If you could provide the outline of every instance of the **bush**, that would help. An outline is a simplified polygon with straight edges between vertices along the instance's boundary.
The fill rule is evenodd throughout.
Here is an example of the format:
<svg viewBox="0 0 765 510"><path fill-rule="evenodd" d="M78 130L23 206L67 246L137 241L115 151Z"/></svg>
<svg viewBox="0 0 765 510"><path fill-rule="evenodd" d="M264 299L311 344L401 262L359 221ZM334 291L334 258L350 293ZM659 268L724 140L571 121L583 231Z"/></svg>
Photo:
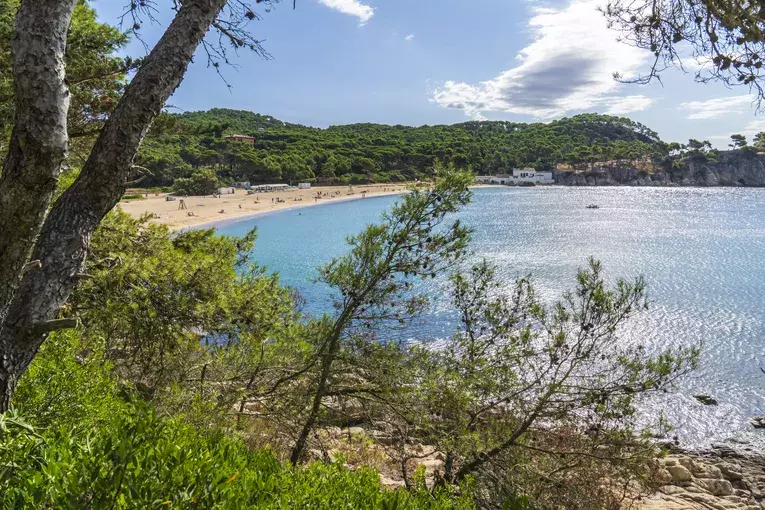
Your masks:
<svg viewBox="0 0 765 510"><path fill-rule="evenodd" d="M86 348L77 329L52 333L41 347L35 359L21 380L14 396L13 404L26 416L35 416L35 425L47 428L54 426L87 430L110 420L112 415L122 413L126 405L123 399L119 397L120 387L111 363L105 360L101 349L92 347Z"/></svg>
<svg viewBox="0 0 765 510"><path fill-rule="evenodd" d="M173 186L173 191L179 195L207 195L215 193L219 185L218 177L212 169L201 169L193 174L188 178L179 178L174 181Z"/></svg>
<svg viewBox="0 0 765 510"><path fill-rule="evenodd" d="M143 200L145 197L141 194L135 193L133 194L128 194L122 195L121 200L125 201L136 200Z"/></svg>
<svg viewBox="0 0 765 510"><path fill-rule="evenodd" d="M445 491L432 495L424 489L411 492L400 489L394 492L382 489L376 472L366 469L352 471L338 464L315 463L301 469L282 465L267 451L250 450L239 440L217 433L202 435L194 428L177 420L160 419L146 404L136 404L93 433L77 433L66 427L40 435L13 410L0 417L0 502L5 508L163 508L306 508L323 509L346 508L473 508L467 497L457 497Z"/></svg>

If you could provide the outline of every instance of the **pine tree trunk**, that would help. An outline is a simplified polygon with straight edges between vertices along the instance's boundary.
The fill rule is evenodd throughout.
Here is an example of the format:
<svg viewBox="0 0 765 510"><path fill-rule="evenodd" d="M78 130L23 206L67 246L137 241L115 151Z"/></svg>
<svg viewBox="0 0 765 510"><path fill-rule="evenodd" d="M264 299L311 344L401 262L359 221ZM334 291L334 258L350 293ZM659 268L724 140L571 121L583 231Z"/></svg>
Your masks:
<svg viewBox="0 0 765 510"><path fill-rule="evenodd" d="M40 0L22 2L17 14L14 36L11 43L14 86L15 119L10 143L0 179L0 286L0 326L4 321L8 307L15 293L54 192L65 159L68 141L66 120L69 106L69 92L65 81L64 58L66 47L66 36L76 0Z"/></svg>
<svg viewBox="0 0 765 510"><path fill-rule="evenodd" d="M49 330L41 326L55 319L74 288L85 259L92 234L99 222L118 202L129 178L134 158L139 146L151 123L180 82L198 45L227 0L187 0L181 4L179 11L134 78L102 130L77 180L56 202L45 219L49 196L37 224L28 220L22 234L12 232L13 251L7 248L0 249L0 300L4 298L6 311L0 320L0 413L6 409L17 380L28 366ZM0 222L0 238L5 239L5 230L12 229L14 221L26 221L6 212L5 205L18 197L4 172L0 195L0 203L3 207ZM29 160L22 160L15 175L23 176L36 175L34 182L45 182L51 190L55 190L55 178L51 184L43 176L58 174L51 167L55 161L47 161L39 168L29 167ZM23 265L28 259L41 261L41 267L26 273L18 284ZM25 10L24 6L39 6L37 1L24 1L18 15L23 18L35 13L32 7ZM49 118L43 116L33 121L34 129L41 129L38 124L51 122ZM22 257L17 252L30 249L37 238L30 258L27 251ZM17 26L24 26L29 20L17 20ZM4 259L12 260L12 266L4 267ZM56 0L45 0L42 4L57 4ZM21 262L13 262L13 257L20 258ZM75 0L64 2L74 4Z"/></svg>

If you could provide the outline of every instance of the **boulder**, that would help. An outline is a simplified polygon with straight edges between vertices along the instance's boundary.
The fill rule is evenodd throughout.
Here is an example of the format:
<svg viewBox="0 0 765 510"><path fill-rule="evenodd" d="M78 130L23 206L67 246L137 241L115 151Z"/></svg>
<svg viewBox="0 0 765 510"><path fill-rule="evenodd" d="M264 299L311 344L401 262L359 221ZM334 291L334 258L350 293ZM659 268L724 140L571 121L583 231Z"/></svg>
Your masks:
<svg viewBox="0 0 765 510"><path fill-rule="evenodd" d="M726 480L708 479L697 479L697 484L702 487L715 496L728 496L734 494L734 490L730 482Z"/></svg>
<svg viewBox="0 0 765 510"><path fill-rule="evenodd" d="M366 435L366 431L361 427L355 426L349 428L348 431L351 437L362 437Z"/></svg>
<svg viewBox="0 0 765 510"><path fill-rule="evenodd" d="M754 428L760 429L765 428L765 416L761 417L754 417L750 419L750 423L752 424Z"/></svg>
<svg viewBox="0 0 765 510"><path fill-rule="evenodd" d="M668 466L667 469L672 477L673 482L677 483L682 482L686 482L691 481L692 477L691 473L688 468L682 465Z"/></svg>
<svg viewBox="0 0 765 510"><path fill-rule="evenodd" d="M699 465L697 469L693 471L693 475L698 478L707 479L719 479L724 478L722 474L721 469L713 465L703 464L704 465Z"/></svg>
<svg viewBox="0 0 765 510"><path fill-rule="evenodd" d="M743 474L730 468L731 466L724 464L720 464L719 468L724 478L730 481L738 481L743 479Z"/></svg>

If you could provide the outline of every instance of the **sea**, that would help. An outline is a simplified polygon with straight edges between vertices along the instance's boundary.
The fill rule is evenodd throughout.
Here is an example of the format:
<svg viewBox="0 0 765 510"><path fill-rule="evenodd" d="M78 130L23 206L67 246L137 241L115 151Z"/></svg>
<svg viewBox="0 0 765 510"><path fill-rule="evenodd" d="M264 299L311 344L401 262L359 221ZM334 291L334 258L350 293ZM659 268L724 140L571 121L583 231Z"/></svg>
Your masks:
<svg viewBox="0 0 765 510"><path fill-rule="evenodd" d="M455 216L474 229L470 260L486 259L497 267L499 277L509 289L517 277L531 276L543 301L553 303L575 285L576 271L585 267L590 256L602 262L608 281L642 275L648 281L649 311L635 316L621 331L622 342L641 342L653 353L672 346L701 345L700 368L681 378L670 392L654 395L641 404L639 424L653 422L662 413L672 424L682 447L700 450L722 441L740 448L765 452L765 431L754 430L748 419L765 413L765 190L737 188L570 187L553 186L528 188L496 187L474 189L471 203ZM258 235L252 259L279 274L281 283L295 288L305 300L303 308L309 314L333 313L331 289L315 281L316 268L347 252L347 237L380 220L381 214L400 198L388 195L286 210L217 226L220 234L240 236L256 226ZM393 338L437 343L452 334L459 325L446 293L446 276L420 283L418 290L430 297L430 309L406 330L386 332ZM693 397L701 392L712 396L719 405L703 405Z"/></svg>

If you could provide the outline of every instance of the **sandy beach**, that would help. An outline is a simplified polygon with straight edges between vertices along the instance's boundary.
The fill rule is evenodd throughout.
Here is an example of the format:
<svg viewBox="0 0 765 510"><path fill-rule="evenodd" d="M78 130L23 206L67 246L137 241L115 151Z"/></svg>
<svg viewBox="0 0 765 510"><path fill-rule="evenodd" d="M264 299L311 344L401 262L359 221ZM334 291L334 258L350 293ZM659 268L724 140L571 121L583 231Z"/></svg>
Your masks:
<svg viewBox="0 0 765 510"><path fill-rule="evenodd" d="M150 213L154 215L154 222L167 225L174 230L233 220L288 208L303 207L320 204L376 196L398 194L406 191L408 185L401 183L391 184L357 185L351 186L325 186L304 190L293 189L282 192L275 192L247 194L247 190L237 189L235 194L223 195L216 198L205 196L178 197L170 202L166 198L167 194L150 194L145 199L121 201L118 205L123 211L135 217Z"/></svg>

